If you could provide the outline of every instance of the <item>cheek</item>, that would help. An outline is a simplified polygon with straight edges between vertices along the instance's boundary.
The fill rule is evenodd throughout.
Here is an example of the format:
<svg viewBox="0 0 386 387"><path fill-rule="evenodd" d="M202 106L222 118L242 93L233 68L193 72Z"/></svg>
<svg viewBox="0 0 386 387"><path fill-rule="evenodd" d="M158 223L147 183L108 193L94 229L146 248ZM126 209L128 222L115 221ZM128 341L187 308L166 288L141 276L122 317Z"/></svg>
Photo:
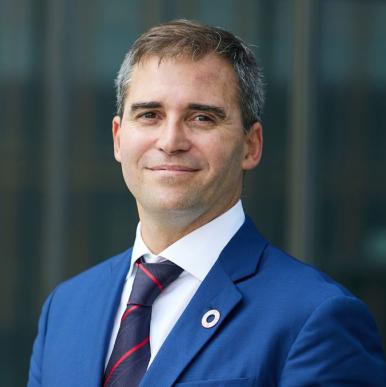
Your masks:
<svg viewBox="0 0 386 387"><path fill-rule="evenodd" d="M127 137L121 138L121 167L124 180L130 192L135 193L137 188L140 184L141 179L140 172L139 164L141 159L141 149L139 143L135 141L131 141L134 139Z"/></svg>
<svg viewBox="0 0 386 387"><path fill-rule="evenodd" d="M135 166L139 162L141 158L145 153L148 147L147 145L148 143L142 136L138 136L135 132L129 132L122 136L121 137L121 154L122 162L125 167L130 167Z"/></svg>
<svg viewBox="0 0 386 387"><path fill-rule="evenodd" d="M209 143L205 149L208 162L212 169L221 170L226 170L230 168L234 169L240 167L241 170L241 163L243 146L241 142L233 138L225 137L219 137Z"/></svg>

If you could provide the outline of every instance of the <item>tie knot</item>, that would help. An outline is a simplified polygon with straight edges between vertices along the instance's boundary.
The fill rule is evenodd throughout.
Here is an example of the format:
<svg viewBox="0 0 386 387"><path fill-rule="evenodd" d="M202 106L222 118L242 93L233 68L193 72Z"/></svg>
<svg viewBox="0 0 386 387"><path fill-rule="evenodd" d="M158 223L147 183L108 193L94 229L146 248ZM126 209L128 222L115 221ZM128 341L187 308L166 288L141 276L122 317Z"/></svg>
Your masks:
<svg viewBox="0 0 386 387"><path fill-rule="evenodd" d="M182 268L169 261L158 263L143 263L139 261L136 262L137 270L134 280L133 286L129 300L129 304L138 304L147 306L151 306L159 294L172 282L177 278L182 271Z"/></svg>

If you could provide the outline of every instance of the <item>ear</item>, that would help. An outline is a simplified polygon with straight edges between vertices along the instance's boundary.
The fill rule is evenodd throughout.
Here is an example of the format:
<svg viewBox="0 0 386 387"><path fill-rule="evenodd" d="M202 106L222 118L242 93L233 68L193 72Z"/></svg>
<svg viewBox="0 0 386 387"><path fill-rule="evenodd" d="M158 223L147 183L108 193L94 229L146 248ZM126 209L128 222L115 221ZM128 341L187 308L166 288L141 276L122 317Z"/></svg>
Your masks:
<svg viewBox="0 0 386 387"><path fill-rule="evenodd" d="M120 138L121 122L121 118L118 116L114 116L113 120L112 121L112 131L113 139L114 151L114 155L115 159L119 162L121 162L120 145Z"/></svg>
<svg viewBox="0 0 386 387"><path fill-rule="evenodd" d="M255 122L250 128L249 132L245 135L245 148L244 157L242 161L242 166L243 170L250 170L257 166L261 160L263 145L263 130L262 126L259 122Z"/></svg>

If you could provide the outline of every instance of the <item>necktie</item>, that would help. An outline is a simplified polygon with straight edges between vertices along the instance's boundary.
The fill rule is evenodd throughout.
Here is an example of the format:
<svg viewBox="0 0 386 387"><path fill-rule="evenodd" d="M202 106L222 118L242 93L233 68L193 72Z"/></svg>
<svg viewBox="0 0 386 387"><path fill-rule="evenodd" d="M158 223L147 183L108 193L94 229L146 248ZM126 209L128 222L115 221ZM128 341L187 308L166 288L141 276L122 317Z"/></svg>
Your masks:
<svg viewBox="0 0 386 387"><path fill-rule="evenodd" d="M105 373L103 387L133 387L138 385L146 371L148 363L150 359L150 325L152 304L159 294L173 281L177 278L182 271L181 268L169 261L149 264L146 263L136 262L137 270L128 304L126 310L122 316L119 331Z"/></svg>

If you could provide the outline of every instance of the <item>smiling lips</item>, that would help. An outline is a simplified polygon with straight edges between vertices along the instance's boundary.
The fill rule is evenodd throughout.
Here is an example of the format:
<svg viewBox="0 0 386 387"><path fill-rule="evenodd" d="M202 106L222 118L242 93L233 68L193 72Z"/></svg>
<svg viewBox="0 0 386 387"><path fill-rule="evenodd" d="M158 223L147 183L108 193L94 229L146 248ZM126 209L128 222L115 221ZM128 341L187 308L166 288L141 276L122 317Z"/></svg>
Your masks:
<svg viewBox="0 0 386 387"><path fill-rule="evenodd" d="M199 169L186 166L178 165L168 165L164 164L166 165L159 165L146 168L152 171L166 172L175 173L189 173L198 171Z"/></svg>

